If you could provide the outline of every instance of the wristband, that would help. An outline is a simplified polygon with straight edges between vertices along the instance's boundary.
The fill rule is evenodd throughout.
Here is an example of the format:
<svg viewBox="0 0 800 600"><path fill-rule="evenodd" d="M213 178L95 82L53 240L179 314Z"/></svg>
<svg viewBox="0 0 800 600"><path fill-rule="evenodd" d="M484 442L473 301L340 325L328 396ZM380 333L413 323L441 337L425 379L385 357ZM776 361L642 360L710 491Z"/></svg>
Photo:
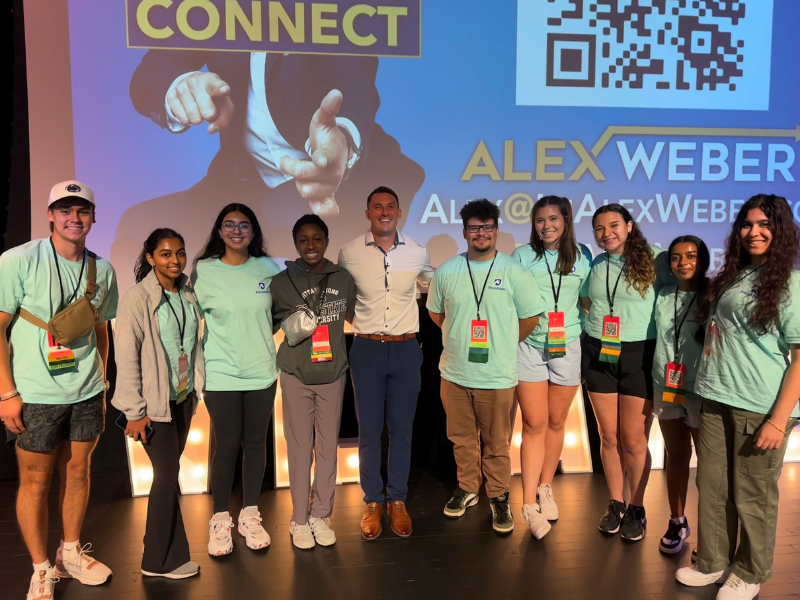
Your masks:
<svg viewBox="0 0 800 600"><path fill-rule="evenodd" d="M791 431L791 429L787 430L785 430L779 427L769 419L767 419L767 423L771 425L771 426L785 435Z"/></svg>
<svg viewBox="0 0 800 600"><path fill-rule="evenodd" d="M16 390L13 391L2 395L0 395L0 402L12 399L20 396L19 392Z"/></svg>

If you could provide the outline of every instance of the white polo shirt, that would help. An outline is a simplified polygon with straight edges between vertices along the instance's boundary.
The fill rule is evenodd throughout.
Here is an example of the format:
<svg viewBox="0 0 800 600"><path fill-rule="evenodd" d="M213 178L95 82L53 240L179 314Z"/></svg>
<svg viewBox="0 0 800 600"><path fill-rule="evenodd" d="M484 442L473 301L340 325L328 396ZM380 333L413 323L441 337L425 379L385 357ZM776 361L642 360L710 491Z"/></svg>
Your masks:
<svg viewBox="0 0 800 600"><path fill-rule="evenodd" d="M433 273L427 249L416 241L398 231L394 246L386 253L376 243L372 234L369 230L364 236L360 236L340 250L338 264L348 270L355 280L357 291L357 299L353 329L354 333L396 335L419 332L419 315L416 294L418 283L422 288L427 289Z"/></svg>

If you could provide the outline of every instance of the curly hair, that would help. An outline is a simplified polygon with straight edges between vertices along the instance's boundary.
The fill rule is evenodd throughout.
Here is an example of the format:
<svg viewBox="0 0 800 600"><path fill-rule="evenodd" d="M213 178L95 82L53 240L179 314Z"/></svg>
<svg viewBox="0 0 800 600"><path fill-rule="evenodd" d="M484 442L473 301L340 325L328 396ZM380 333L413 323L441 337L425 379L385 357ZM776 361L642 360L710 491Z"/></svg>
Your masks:
<svg viewBox="0 0 800 600"><path fill-rule="evenodd" d="M740 235L750 210L761 209L769 221L768 227L773 235L766 253L766 260L759 270L757 283L754 287L754 309L748 319L748 324L756 334L763 335L774 327L778 315L780 304L788 299L791 274L800 261L800 232L794 222L790 207L785 198L770 194L759 194L750 198L740 209L725 244L724 265L709 286L708 303L701 317L707 319L712 309L720 300L723 294L735 284L751 261L751 256L742 244Z"/></svg>
<svg viewBox="0 0 800 600"><path fill-rule="evenodd" d="M705 319L701 320L699 315L707 314L709 278L706 275L710 265L710 253L707 246L703 240L693 235L683 235L674 239L669 246L668 251L668 255L670 259L670 265L674 247L681 243L689 243L694 244L697 249L697 267L693 278L697 281L698 285L694 315L698 322L703 324ZM705 327L699 327L696 332L696 340L702 344L705 338Z"/></svg>
<svg viewBox="0 0 800 600"><path fill-rule="evenodd" d="M531 231L530 244L539 260L544 256L544 244L536 232L536 213L541 209L547 206L553 206L557 207L564 221L564 230L559 241L559 255L556 270L563 275L569 275L576 262L578 250L574 232L572 209L568 198L551 195L540 198L535 204L531 212Z"/></svg>
<svg viewBox="0 0 800 600"><path fill-rule="evenodd" d="M644 299L649 288L656 279L655 261L653 253L645 237L627 209L619 204L613 203L602 206L595 211L592 220L593 227L598 216L605 213L614 212L622 216L626 224L631 224L632 228L627 237L624 249L625 262L624 271L628 289L633 287Z"/></svg>
<svg viewBox="0 0 800 600"><path fill-rule="evenodd" d="M500 211L496 204L486 199L478 199L467 202L462 208L460 212L460 216L462 220L465 229L470 218L475 218L483 222L487 222L491 220L497 225L500 217Z"/></svg>

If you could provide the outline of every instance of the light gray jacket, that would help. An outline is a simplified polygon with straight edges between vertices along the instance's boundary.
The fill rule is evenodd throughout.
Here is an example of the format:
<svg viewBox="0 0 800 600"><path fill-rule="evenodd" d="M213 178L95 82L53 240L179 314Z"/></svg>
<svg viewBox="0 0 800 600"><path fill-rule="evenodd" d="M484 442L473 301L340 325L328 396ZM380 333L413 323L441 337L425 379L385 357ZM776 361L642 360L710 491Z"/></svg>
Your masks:
<svg viewBox="0 0 800 600"><path fill-rule="evenodd" d="M162 298L162 288L155 274L152 270L141 282L126 292L119 303L116 316L114 343L117 372L116 386L112 404L126 415L127 420L139 420L145 416L156 422L171 422L169 403L170 389L168 363L161 341L157 310ZM180 282L181 295L193 305L197 319L197 339L193 355L194 376L193 385L195 392L192 396L196 410L197 396L203 389L205 378L203 352L201 319L195 294L187 277L182 274Z"/></svg>

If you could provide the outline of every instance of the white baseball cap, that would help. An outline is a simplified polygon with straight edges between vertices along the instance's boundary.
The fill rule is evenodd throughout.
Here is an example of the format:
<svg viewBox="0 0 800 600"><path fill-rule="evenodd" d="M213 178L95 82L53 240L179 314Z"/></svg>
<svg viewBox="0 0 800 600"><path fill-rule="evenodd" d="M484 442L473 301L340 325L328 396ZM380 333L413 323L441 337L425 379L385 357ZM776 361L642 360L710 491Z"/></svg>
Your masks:
<svg viewBox="0 0 800 600"><path fill-rule="evenodd" d="M75 198L85 200L95 207L94 194L91 188L87 185L81 182L74 180L67 180L53 186L51 190L48 203L48 207L60 200L68 198Z"/></svg>

